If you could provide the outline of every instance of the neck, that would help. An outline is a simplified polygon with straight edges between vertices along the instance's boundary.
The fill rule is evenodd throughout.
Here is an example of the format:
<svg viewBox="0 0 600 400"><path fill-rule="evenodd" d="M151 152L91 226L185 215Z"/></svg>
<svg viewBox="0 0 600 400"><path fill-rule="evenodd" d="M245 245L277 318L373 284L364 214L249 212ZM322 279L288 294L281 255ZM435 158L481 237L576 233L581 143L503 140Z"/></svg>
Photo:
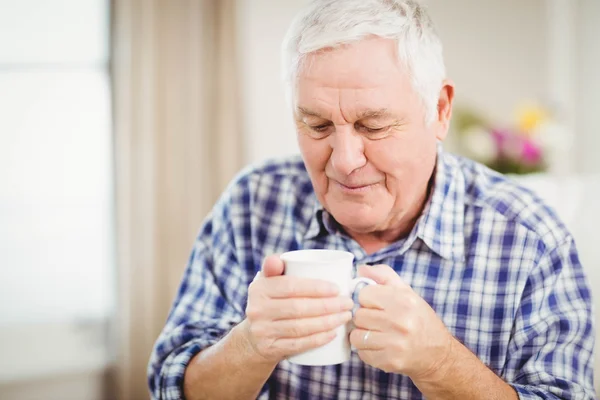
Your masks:
<svg viewBox="0 0 600 400"><path fill-rule="evenodd" d="M390 245L400 239L407 237L415 226L425 203L424 201L417 213L409 218L405 218L399 226L397 224L395 228L366 233L349 231L347 233L369 254L374 253Z"/></svg>
<svg viewBox="0 0 600 400"><path fill-rule="evenodd" d="M415 203L417 206L401 216L398 221L393 224L393 228L386 229L370 232L358 232L346 229L346 232L365 250L367 254L372 254L390 245L400 239L407 237L415 226L423 211L432 191L435 173L435 170L431 178L418 199Z"/></svg>

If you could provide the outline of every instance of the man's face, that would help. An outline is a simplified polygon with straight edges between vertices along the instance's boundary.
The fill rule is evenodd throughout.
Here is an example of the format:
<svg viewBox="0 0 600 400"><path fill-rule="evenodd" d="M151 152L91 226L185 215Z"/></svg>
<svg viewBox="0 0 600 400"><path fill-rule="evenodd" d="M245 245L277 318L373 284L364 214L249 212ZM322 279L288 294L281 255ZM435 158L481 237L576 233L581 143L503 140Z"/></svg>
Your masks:
<svg viewBox="0 0 600 400"><path fill-rule="evenodd" d="M322 51L309 55L298 76L295 97L295 116L299 146L319 201L349 233L365 234L395 230L417 216L424 203L428 184L436 161L436 139L443 139L446 133L449 110L441 111L432 124L426 125L421 99L413 89L409 78L397 58L394 40L376 38L364 40L330 51Z"/></svg>

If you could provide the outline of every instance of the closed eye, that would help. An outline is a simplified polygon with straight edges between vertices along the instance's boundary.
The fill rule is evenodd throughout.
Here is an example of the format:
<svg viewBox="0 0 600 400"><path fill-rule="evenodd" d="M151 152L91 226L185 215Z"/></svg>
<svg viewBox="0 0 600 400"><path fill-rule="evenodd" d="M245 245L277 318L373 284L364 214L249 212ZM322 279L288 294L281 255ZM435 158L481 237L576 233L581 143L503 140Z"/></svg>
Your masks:
<svg viewBox="0 0 600 400"><path fill-rule="evenodd" d="M389 126L379 127L371 127L361 124L355 124L355 129L368 135L377 138L387 133L390 127Z"/></svg>
<svg viewBox="0 0 600 400"><path fill-rule="evenodd" d="M370 133L376 133L384 131L387 128L370 128L365 126L364 129Z"/></svg>
<svg viewBox="0 0 600 400"><path fill-rule="evenodd" d="M320 133L325 132L330 125L331 124L320 124L322 125L311 126L309 127L313 130Z"/></svg>

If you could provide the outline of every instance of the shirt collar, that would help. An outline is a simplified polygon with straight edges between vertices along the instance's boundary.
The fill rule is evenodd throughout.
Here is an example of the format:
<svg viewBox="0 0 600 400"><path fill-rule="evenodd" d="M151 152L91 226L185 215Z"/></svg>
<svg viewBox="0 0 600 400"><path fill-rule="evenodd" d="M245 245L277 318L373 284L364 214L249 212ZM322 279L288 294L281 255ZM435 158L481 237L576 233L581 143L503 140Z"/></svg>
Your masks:
<svg viewBox="0 0 600 400"><path fill-rule="evenodd" d="M464 178L460 171L456 158L448 156L439 145L432 192L420 218L411 232L403 241L398 252L403 253L410 248L416 238L420 238L431 250L443 258L460 261L464 259ZM324 234L341 234L334 219L322 206L313 191L312 195L312 215L304 239L314 239ZM381 250L385 252L394 245Z"/></svg>
<svg viewBox="0 0 600 400"><path fill-rule="evenodd" d="M465 182L456 158L448 155L439 146L432 194L415 227L417 236L433 251L444 258L460 261L464 260L465 249L464 232Z"/></svg>
<svg viewBox="0 0 600 400"><path fill-rule="evenodd" d="M327 232L326 227L325 229L323 214L326 213L329 215L321 204L318 200L314 191L311 194L312 209L311 218L309 222L308 228L304 236L304 240L310 240L315 239L321 235Z"/></svg>

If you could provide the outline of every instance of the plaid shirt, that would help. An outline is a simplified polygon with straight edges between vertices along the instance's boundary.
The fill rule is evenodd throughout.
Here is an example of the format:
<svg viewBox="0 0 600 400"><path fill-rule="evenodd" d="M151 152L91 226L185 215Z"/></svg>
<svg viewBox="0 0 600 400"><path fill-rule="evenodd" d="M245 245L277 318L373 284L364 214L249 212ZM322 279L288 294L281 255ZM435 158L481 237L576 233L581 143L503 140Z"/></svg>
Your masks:
<svg viewBox="0 0 600 400"><path fill-rule="evenodd" d="M272 161L246 170L230 185L207 218L196 241L180 288L164 329L157 341L148 368L149 385L154 399L183 399L182 385L185 367L195 354L216 342L244 317L248 287L266 255L304 248L342 249L354 253L356 265L387 263L428 302L456 338L477 355L484 364L516 389L521 399L595 399L593 388L593 356L594 338L590 293L571 235L551 210L533 194L479 164L444 152L440 148L432 194L420 218L408 236L369 256L354 240L344 234L333 218L318 202L301 158ZM363 363L354 352L350 361L335 366L309 367L281 361L260 392L259 399L423 399L422 395L407 376L386 373Z"/></svg>

